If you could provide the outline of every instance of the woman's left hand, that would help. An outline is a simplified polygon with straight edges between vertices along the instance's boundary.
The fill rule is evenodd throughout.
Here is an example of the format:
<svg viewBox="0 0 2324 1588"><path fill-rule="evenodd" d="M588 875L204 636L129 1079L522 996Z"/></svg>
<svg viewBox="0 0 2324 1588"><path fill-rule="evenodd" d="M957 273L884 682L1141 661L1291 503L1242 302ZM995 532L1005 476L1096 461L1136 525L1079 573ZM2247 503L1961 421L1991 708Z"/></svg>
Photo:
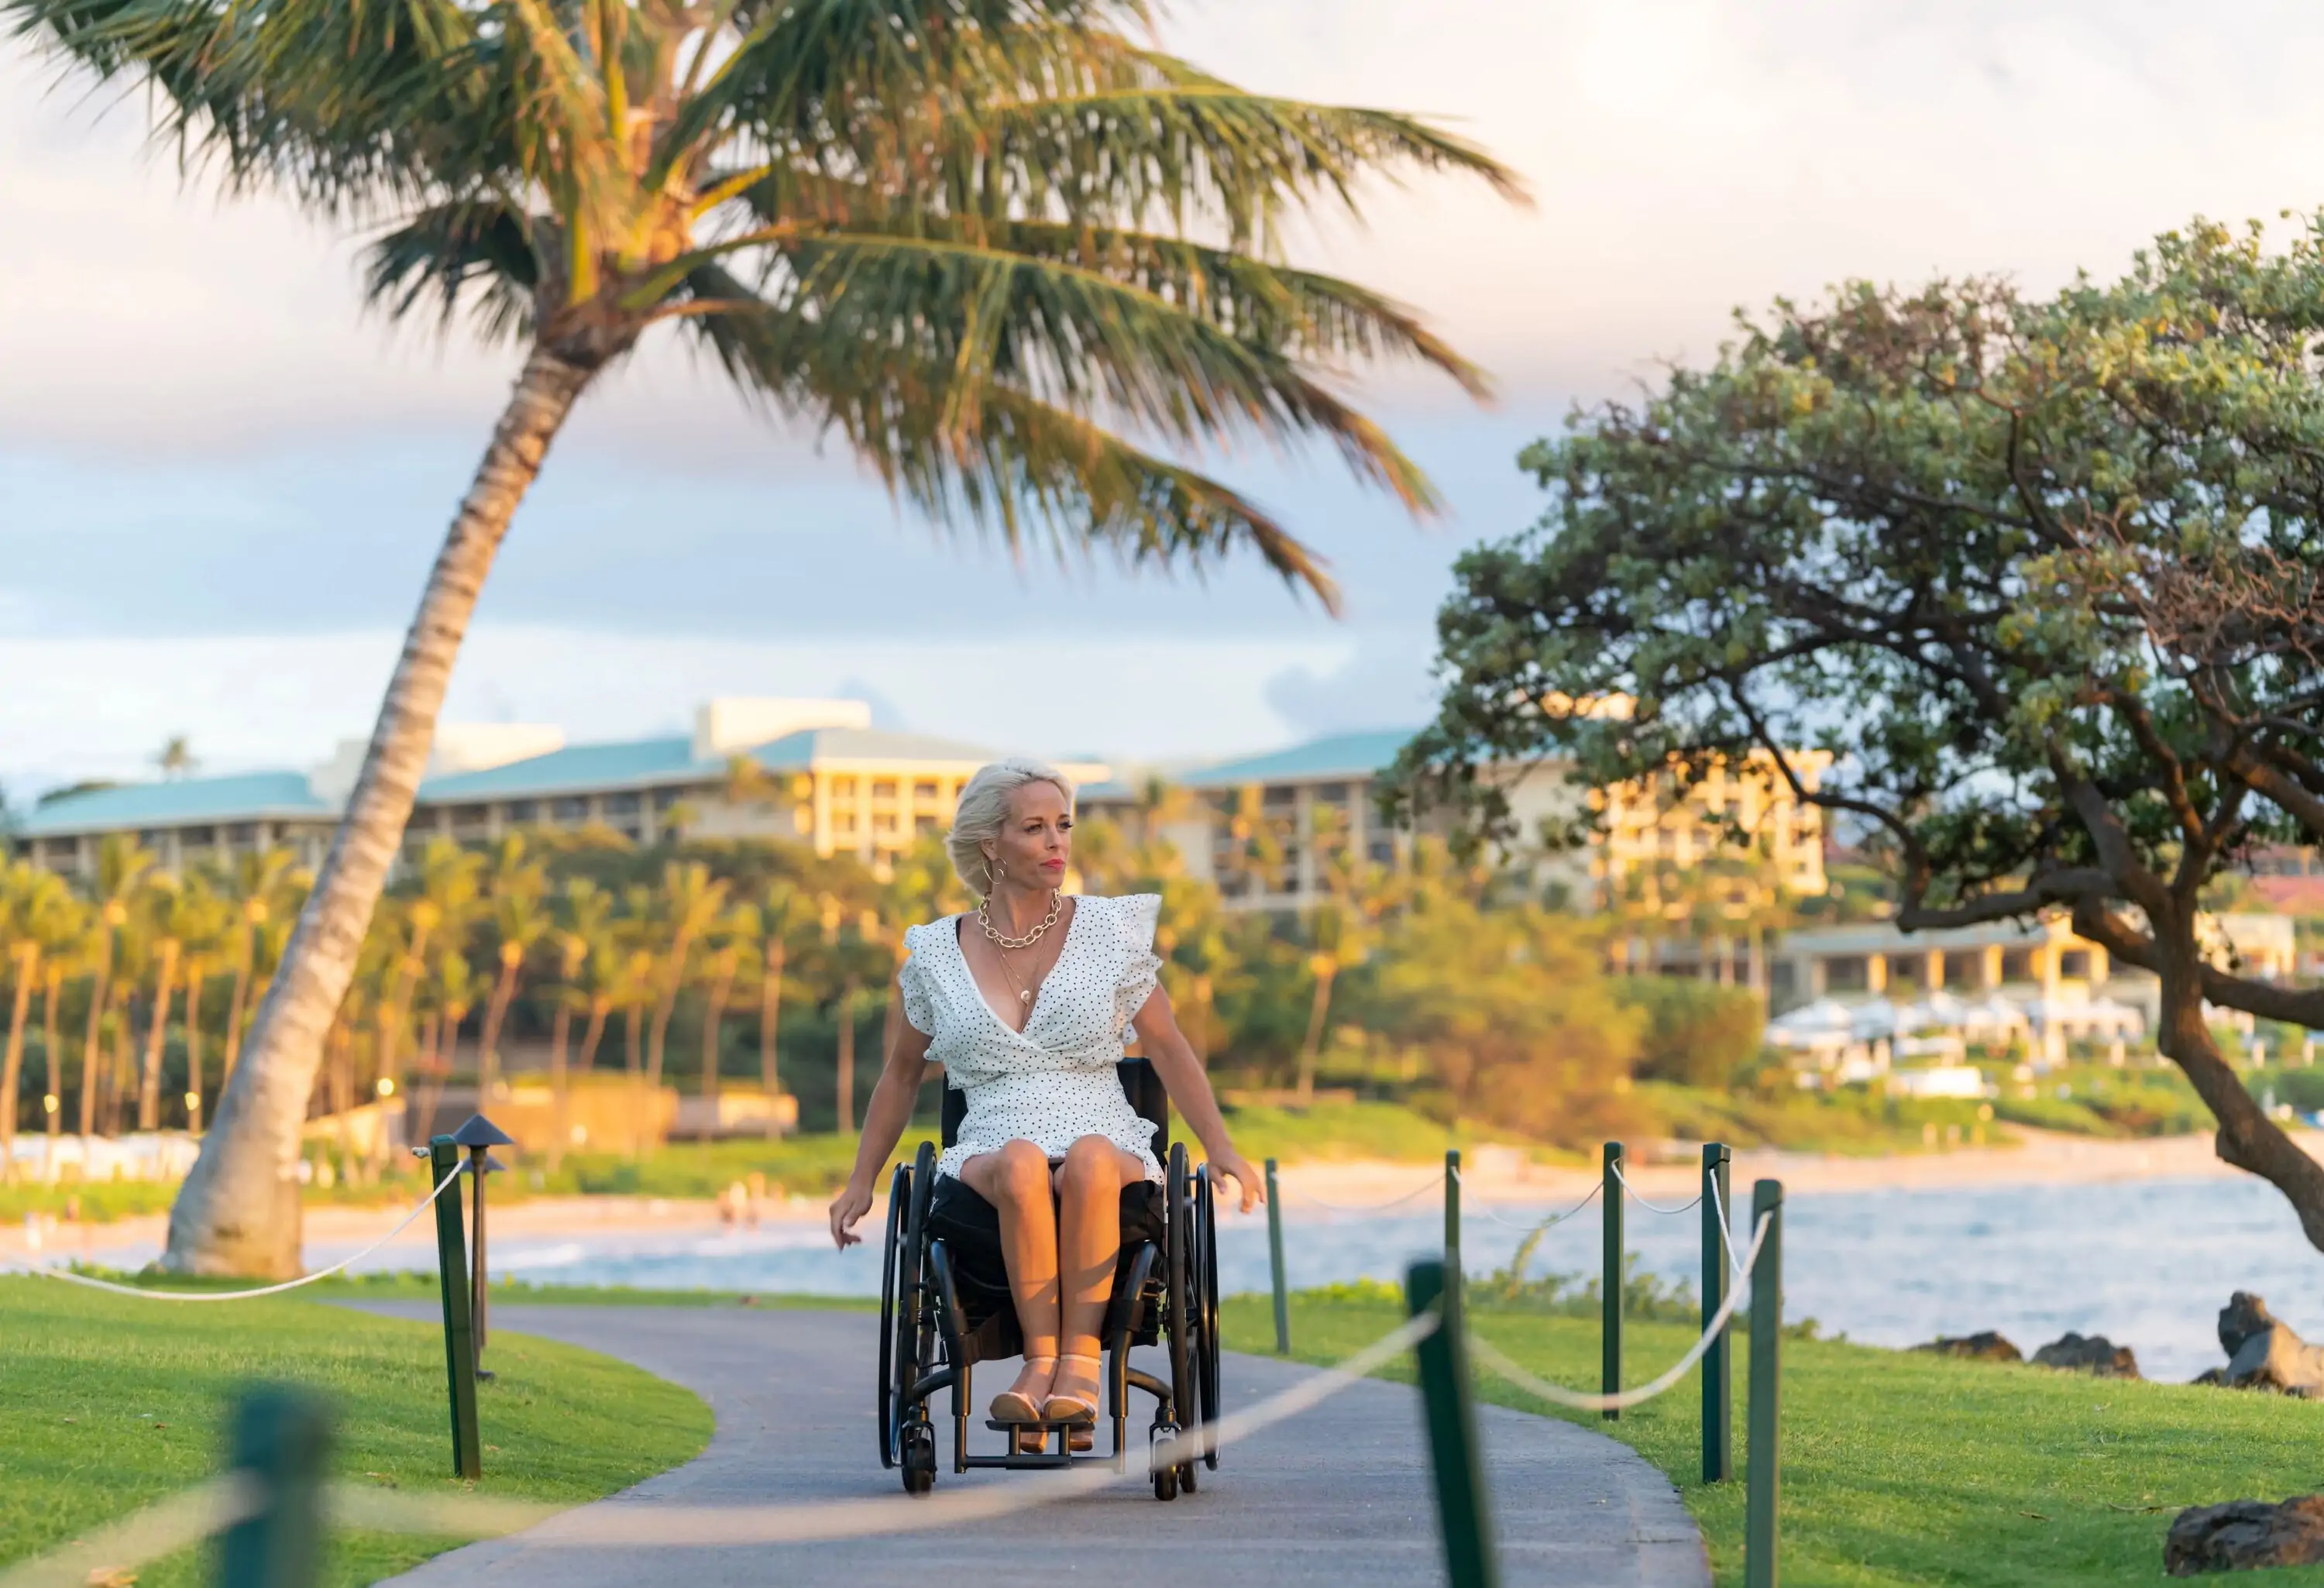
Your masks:
<svg viewBox="0 0 2324 1588"><path fill-rule="evenodd" d="M1231 1149L1210 1155L1208 1161L1213 1185L1216 1185L1221 1176L1230 1177L1240 1189L1241 1212L1247 1214L1264 1201L1263 1182L1249 1163Z"/></svg>

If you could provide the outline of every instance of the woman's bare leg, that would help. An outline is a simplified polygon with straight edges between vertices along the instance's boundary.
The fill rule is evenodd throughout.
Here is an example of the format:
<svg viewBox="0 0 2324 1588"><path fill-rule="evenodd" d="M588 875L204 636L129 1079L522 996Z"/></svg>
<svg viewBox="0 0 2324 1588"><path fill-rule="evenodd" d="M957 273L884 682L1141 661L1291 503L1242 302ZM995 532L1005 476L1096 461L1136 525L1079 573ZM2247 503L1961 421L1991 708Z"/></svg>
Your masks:
<svg viewBox="0 0 2324 1588"><path fill-rule="evenodd" d="M1002 1253L1025 1344L1025 1363L1010 1390L1038 1408L1049 1391L1059 1346L1058 1236L1047 1155L1036 1144L1020 1139L1010 1141L996 1151L972 1156L963 1163L960 1178L998 1211Z"/></svg>
<svg viewBox="0 0 2324 1588"><path fill-rule="evenodd" d="M1097 1404L1099 1387L1100 1332L1111 1297L1120 1247L1120 1196L1123 1186L1144 1177L1143 1161L1103 1136L1089 1135L1073 1143L1055 1175L1060 1202L1058 1250L1062 1295L1059 1365L1053 1393Z"/></svg>

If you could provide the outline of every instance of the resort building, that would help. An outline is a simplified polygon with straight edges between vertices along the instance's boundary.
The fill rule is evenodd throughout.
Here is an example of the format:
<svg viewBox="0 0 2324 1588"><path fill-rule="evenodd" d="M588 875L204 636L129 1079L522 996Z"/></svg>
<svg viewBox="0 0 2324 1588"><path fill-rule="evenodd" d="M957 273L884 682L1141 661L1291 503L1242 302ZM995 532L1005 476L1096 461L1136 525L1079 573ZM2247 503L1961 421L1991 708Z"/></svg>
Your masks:
<svg viewBox="0 0 2324 1588"><path fill-rule="evenodd" d="M415 855L436 836L480 844L524 827L601 827L643 844L679 832L696 836L779 835L809 842L819 854L856 854L869 862L909 846L917 836L946 826L962 784L997 752L978 745L872 728L869 705L853 700L721 698L699 708L692 734L567 746L558 728L530 725L443 725L405 837L406 855ZM320 768L131 784L69 794L39 805L21 821L13 839L17 853L47 870L88 872L106 835L129 834L169 868L282 845L318 863L355 781L365 744L353 740ZM1079 780L1102 780L1111 769L1084 761L1060 768Z"/></svg>
<svg viewBox="0 0 2324 1588"><path fill-rule="evenodd" d="M1326 736L1286 750L1156 775L1180 794L1156 806L1150 820L1179 850L1192 873L1213 882L1232 909L1296 912L1325 897L1330 846L1349 844L1379 863L1393 862L1413 836L1382 823L1376 803L1380 781L1412 734L1406 729ZM1594 836L1582 849L1536 857L1535 881L1577 909L1593 910L1638 897L1652 902L1657 881L1674 872L1738 853L1729 833L1737 827L1755 839L1757 861L1736 886L1766 885L1801 895L1825 891L1821 811L1794 800L1787 785L1763 771L1713 772L1682 793L1666 784L1584 790L1554 762L1529 768L1508 784L1511 812L1520 834L1535 835L1547 823L1563 826L1586 812L1597 818ZM1083 789L1083 808L1120 820L1140 820L1148 779L1125 779ZM1819 754L1794 757L1811 790L1829 761Z"/></svg>

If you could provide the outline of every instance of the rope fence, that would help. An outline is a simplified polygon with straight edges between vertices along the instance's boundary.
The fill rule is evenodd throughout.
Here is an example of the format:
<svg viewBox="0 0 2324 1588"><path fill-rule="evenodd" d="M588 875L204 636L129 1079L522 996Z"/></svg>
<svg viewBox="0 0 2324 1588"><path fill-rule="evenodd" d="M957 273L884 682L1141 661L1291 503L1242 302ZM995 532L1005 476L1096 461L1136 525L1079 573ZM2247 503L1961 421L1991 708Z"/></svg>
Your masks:
<svg viewBox="0 0 2324 1588"><path fill-rule="evenodd" d="M226 1302L259 1298L291 1291L337 1274L391 1243L424 1213L460 1175L456 1168L436 1184L435 1187L382 1238L335 1264L297 1279L258 1288L226 1291L179 1290L121 1284L99 1279L60 1266L34 1265L11 1269L8 1272L29 1277L44 1277L109 1293L174 1302Z"/></svg>
<svg viewBox="0 0 2324 1588"><path fill-rule="evenodd" d="M1612 1418L1665 1394L1701 1366L1704 1481L1728 1480L1731 1398L1728 1334L1748 1288L1750 1306L1745 1588L1776 1588L1782 1186L1764 1179L1754 1187L1751 1240L1738 1257L1733 1246L1726 1192L1729 1149L1715 1142L1703 1148L1701 1193L1686 1204L1666 1207L1639 1196L1625 1177L1623 1144L1606 1142L1600 1183L1572 1206L1524 1228L1538 1233L1573 1217L1600 1198L1605 1234L1601 1390L1589 1393L1539 1378L1467 1326L1460 1266L1461 1155L1448 1151L1443 1177L1443 1257L1415 1263L1406 1275L1407 1322L1346 1358L1248 1408L1153 1444L1155 1470L1198 1459L1313 1408L1409 1352L1422 1388L1445 1556L1452 1588L1485 1588L1498 1582L1484 1471L1476 1441L1469 1361L1547 1405ZM236 1413L234 1470L39 1557L0 1570L0 1588L69 1588L124 1580L144 1563L220 1535L221 1588L311 1588L326 1527L475 1539L538 1528L537 1542L559 1547L770 1546L923 1531L1016 1515L1148 1475L1098 1463L942 1494L743 1507L670 1506L619 1500L579 1509L472 1495L421 1495L319 1481L328 1425L316 1403L290 1391L260 1390ZM115 1284L53 1267L24 1270L108 1292L173 1301L227 1301L282 1294L337 1273L395 1239L432 1205L436 1207L456 1475L481 1476L475 1394L478 1334L459 1200L441 1201L462 1172L459 1142L439 1135L428 1147L435 1187L377 1242L326 1269L280 1284L242 1291L171 1291ZM1623 1209L1630 1200L1660 1215L1702 1209L1702 1311L1697 1337L1676 1362L1646 1383L1622 1387ZM1277 1353L1290 1353L1281 1206L1274 1159L1266 1164ZM1427 1185L1380 1204L1354 1207L1300 1197L1336 1212L1378 1212L1416 1200Z"/></svg>

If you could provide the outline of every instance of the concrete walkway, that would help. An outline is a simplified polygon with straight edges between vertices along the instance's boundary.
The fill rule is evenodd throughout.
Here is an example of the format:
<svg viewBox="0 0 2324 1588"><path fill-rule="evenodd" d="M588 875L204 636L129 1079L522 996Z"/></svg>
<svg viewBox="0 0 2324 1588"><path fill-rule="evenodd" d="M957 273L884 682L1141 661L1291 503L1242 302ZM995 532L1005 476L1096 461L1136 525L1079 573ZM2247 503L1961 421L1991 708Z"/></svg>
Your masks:
<svg viewBox="0 0 2324 1588"><path fill-rule="evenodd" d="M695 1588L769 1583L975 1588L1002 1583L1095 1582L1115 1588L1411 1587L1443 1577L1415 1390L1370 1380L1223 1452L1220 1471L1202 1473L1200 1491L1165 1505L1134 1478L1094 1495L955 1529L773 1548L668 1551L559 1548L520 1536L460 1548L393 1581L417 1588L619 1588L679 1580ZM892 1494L904 1506L898 1475L878 1465L873 1403L876 1324L868 1315L807 1311L496 1306L493 1326L565 1341L616 1356L695 1390L715 1409L717 1432L701 1457L598 1505L616 1509L666 1503L742 1506ZM1480 1407L1507 1584L1707 1588L1711 1581L1699 1534L1666 1479L1621 1444L1569 1423ZM1269 1359L1230 1354L1223 1371L1230 1411L1288 1385L1311 1371ZM940 1422L938 1491L1023 1481L1018 1473L950 1472L948 1426ZM432 1308L374 1303L366 1310L432 1317ZM1139 1396L1131 1435L1142 1438L1146 1399ZM972 1437L999 1445L977 1419Z"/></svg>

